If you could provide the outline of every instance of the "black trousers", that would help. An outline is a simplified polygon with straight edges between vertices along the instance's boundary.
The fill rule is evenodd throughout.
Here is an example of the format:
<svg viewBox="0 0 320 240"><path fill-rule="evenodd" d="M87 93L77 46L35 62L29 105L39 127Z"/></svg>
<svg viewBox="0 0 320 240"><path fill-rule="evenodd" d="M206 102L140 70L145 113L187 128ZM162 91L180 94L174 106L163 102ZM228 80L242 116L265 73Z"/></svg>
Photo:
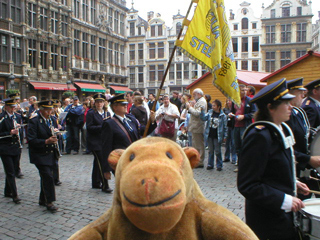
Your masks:
<svg viewBox="0 0 320 240"><path fill-rule="evenodd" d="M92 173L92 187L95 188L101 186L102 189L106 189L109 187L108 182L108 180L104 178L105 166L106 165L102 163L102 151L98 150L92 150L94 157Z"/></svg>
<svg viewBox="0 0 320 240"><path fill-rule="evenodd" d="M54 167L52 166L40 165L36 165L36 166L38 169L40 176L40 188L41 186L39 201L41 201L45 203L51 203L56 200L55 193L55 188L53 175Z"/></svg>
<svg viewBox="0 0 320 240"><path fill-rule="evenodd" d="M17 189L15 179L15 171L18 164L18 162L20 158L20 154L18 155L12 155L14 156L8 155L1 155L1 157L3 164L6 176L6 179L4 193L6 195L11 195L12 193L12 197L16 197L17 195Z"/></svg>
<svg viewBox="0 0 320 240"><path fill-rule="evenodd" d="M67 134L66 145L66 149L65 149L67 153L69 153L73 150L77 152L79 151L80 145L80 141L79 136L80 130L78 126L74 125L68 125L66 126Z"/></svg>
<svg viewBox="0 0 320 240"><path fill-rule="evenodd" d="M55 161L55 165L53 167L53 174L54 182L56 183L60 181L59 172L59 161L57 158Z"/></svg>

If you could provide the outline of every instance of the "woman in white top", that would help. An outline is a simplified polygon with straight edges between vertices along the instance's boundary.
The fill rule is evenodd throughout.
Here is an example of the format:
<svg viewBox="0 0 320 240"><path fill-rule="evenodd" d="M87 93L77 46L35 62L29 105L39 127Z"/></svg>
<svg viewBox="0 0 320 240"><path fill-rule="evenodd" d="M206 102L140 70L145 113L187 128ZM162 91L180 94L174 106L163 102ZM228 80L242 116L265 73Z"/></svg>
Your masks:
<svg viewBox="0 0 320 240"><path fill-rule="evenodd" d="M171 140L176 141L178 126L178 120L180 116L179 110L178 110L177 106L171 103L170 104L170 99L168 95L164 95L163 98L163 105L161 105L159 109L156 112L156 120L158 120L160 121L159 128L161 124L161 121L164 119L170 122L175 122L174 127L174 136L170 138Z"/></svg>

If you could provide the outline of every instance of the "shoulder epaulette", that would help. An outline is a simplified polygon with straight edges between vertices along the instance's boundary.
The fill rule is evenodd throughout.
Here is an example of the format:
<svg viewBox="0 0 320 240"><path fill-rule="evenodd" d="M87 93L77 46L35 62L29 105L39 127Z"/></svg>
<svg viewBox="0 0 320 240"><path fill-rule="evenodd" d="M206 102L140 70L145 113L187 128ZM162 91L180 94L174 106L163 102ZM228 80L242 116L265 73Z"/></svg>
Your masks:
<svg viewBox="0 0 320 240"><path fill-rule="evenodd" d="M310 100L307 100L305 105L309 106L308 105L310 104Z"/></svg>
<svg viewBox="0 0 320 240"><path fill-rule="evenodd" d="M111 119L110 115L109 117L108 115L107 117L102 120L104 120Z"/></svg>
<svg viewBox="0 0 320 240"><path fill-rule="evenodd" d="M265 126L263 125L258 125L254 127L259 130L265 129Z"/></svg>

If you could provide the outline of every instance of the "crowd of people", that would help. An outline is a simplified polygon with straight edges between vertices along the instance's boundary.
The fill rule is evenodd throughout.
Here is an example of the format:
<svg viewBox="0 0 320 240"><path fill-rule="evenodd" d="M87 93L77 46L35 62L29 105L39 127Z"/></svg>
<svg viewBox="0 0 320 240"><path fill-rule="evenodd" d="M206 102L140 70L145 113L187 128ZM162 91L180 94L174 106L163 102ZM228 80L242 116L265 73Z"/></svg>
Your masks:
<svg viewBox="0 0 320 240"><path fill-rule="evenodd" d="M240 84L239 89L241 101L239 107L228 98L225 103L206 94L199 88L193 90L192 94L173 92L171 97L165 94L157 101L154 93L145 98L139 91L115 95L99 93L85 98L82 104L77 96L60 100L47 100L39 101L33 96L20 102L19 95L15 94L2 101L0 120L0 153L6 175L5 196L12 198L14 203L20 203L15 177L23 177L20 167L21 150L24 142L28 143L30 161L38 169L40 177L40 189L39 204L44 206L53 213L59 209L53 204L56 199L54 187L62 184L59 177L59 159L62 155L75 154L93 154L93 164L91 177L92 187L107 193L113 193L108 182L115 173L108 161L109 154L116 149L125 149L133 142L145 136L161 136L176 142L183 147L192 146L200 152L200 161L198 167L211 170L223 171L223 163L230 162L237 166L238 178L237 182L239 191L246 199L246 221L260 239L295 239L294 213L304 207L303 200L311 197L310 189L319 191L319 174L315 169L320 167L320 156L311 156L309 147L313 135L320 129L320 79L303 86L303 77L289 81L282 79L269 85L256 94L254 87ZM205 157L205 149L208 149L207 161Z"/></svg>

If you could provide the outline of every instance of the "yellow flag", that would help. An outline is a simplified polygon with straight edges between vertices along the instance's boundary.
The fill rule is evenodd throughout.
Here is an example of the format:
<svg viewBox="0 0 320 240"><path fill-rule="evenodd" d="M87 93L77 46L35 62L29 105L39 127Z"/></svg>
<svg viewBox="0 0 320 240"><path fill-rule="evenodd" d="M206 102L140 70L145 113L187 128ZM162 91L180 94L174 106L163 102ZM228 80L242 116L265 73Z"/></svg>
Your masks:
<svg viewBox="0 0 320 240"><path fill-rule="evenodd" d="M198 2L198 4L191 22L189 23L187 31L182 41L177 41L176 45L181 48L182 52L210 71L213 76L213 84L226 96L230 98L238 105L240 105L240 96L233 51L230 32L226 16L225 9L224 0L193 0L194 2Z"/></svg>

